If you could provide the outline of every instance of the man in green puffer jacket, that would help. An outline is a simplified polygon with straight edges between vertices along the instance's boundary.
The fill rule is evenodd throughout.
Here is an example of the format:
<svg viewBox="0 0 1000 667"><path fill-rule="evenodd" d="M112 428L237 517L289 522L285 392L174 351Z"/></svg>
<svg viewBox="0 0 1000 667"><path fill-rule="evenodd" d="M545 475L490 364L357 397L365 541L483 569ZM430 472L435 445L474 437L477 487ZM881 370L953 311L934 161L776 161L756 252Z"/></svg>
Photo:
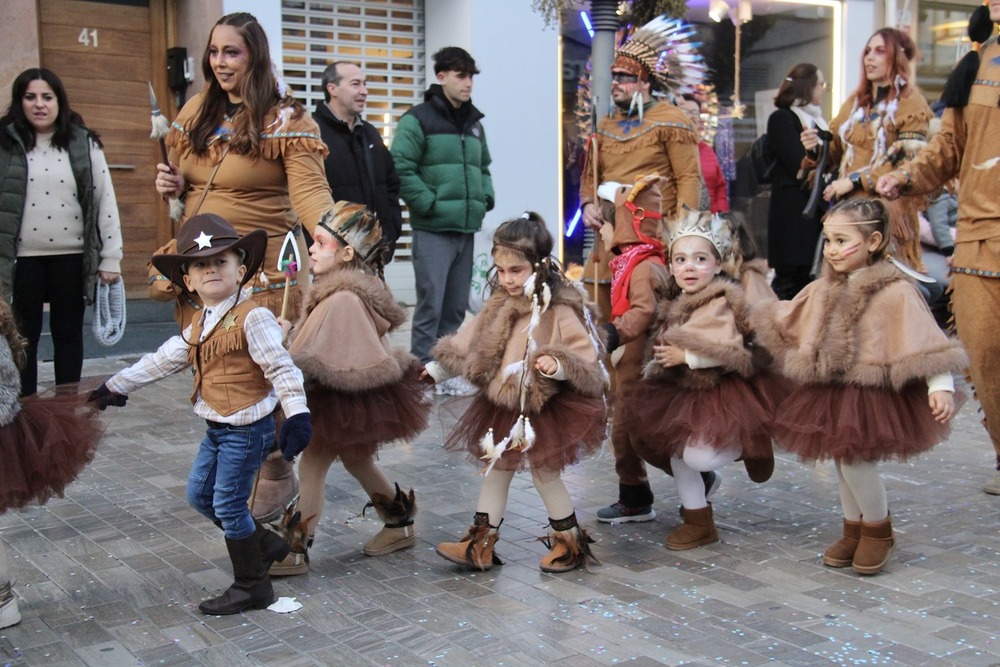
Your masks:
<svg viewBox="0 0 1000 667"><path fill-rule="evenodd" d="M411 352L424 363L430 361L430 349L439 338L455 332L463 322L469 298L472 277L474 233L479 230L486 212L494 207L494 193L489 168L491 161L481 120L484 116L471 102L473 75L480 73L471 55L459 47L445 47L433 55L437 82L425 92L425 102L412 107L399 121L391 150L401 184L400 193L409 210L413 237L412 252L417 300L412 323Z"/></svg>

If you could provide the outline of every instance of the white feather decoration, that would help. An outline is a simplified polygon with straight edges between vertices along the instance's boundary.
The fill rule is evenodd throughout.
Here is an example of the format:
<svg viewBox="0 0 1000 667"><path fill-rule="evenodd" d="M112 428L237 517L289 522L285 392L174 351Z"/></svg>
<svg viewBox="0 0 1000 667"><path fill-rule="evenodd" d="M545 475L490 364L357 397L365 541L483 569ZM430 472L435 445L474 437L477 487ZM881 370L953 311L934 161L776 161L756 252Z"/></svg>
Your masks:
<svg viewBox="0 0 1000 667"><path fill-rule="evenodd" d="M551 302L552 296L551 289L547 283L543 284L542 291L542 300L541 311L543 312L547 311Z"/></svg>
<svg viewBox="0 0 1000 667"><path fill-rule="evenodd" d="M503 373L503 377L505 380L510 377L516 374L522 373L525 365L524 360L520 360L509 364L504 368Z"/></svg>
<svg viewBox="0 0 1000 667"><path fill-rule="evenodd" d="M522 452L529 450L534 444L536 435L534 430L528 417L524 417L524 422L523 429L524 433L523 438L523 443L521 449Z"/></svg>
<svg viewBox="0 0 1000 667"><path fill-rule="evenodd" d="M480 441L480 445L484 453L484 459L492 457L495 449L493 437L493 431L491 427Z"/></svg>
<svg viewBox="0 0 1000 667"><path fill-rule="evenodd" d="M523 285L523 294L528 300L532 299L535 289L536 275L537 274L533 272L527 279Z"/></svg>

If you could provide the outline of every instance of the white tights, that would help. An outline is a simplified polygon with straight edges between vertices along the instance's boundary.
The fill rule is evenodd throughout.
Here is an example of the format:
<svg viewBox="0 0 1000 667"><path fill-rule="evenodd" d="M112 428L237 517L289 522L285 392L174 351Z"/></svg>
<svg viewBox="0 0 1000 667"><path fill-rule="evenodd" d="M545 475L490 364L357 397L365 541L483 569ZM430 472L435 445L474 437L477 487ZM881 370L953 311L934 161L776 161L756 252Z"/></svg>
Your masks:
<svg viewBox="0 0 1000 667"><path fill-rule="evenodd" d="M572 500L561 478L561 472L547 469L531 468L533 484L541 497L550 519L563 519L570 516L574 511ZM510 484L514 476L514 471L499 470L495 468L484 478L477 506L477 512L489 514L489 523L494 527L499 526L505 512Z"/></svg>
<svg viewBox="0 0 1000 667"><path fill-rule="evenodd" d="M683 507L690 510L706 508L707 504L704 483L700 473L717 470L737 460L742 452L741 448L734 446L722 449L717 449L704 443L688 444L684 449L681 457L671 457L671 465L679 496Z"/></svg>
<svg viewBox="0 0 1000 667"><path fill-rule="evenodd" d="M300 496L297 507L301 513L303 521L308 521L309 536L313 535L322 513L325 499L325 479L334 459L333 455L325 453L319 448L306 448L301 455L299 466ZM370 499L377 492L391 498L395 497L395 487L378 465L373 457L358 462L350 463L344 462L345 470L358 481Z"/></svg>
<svg viewBox="0 0 1000 667"><path fill-rule="evenodd" d="M839 482L839 489L844 518L850 521L858 521L862 518L868 523L874 523L884 520L888 515L887 499L884 485L877 469L877 463L864 461L848 464L835 461Z"/></svg>

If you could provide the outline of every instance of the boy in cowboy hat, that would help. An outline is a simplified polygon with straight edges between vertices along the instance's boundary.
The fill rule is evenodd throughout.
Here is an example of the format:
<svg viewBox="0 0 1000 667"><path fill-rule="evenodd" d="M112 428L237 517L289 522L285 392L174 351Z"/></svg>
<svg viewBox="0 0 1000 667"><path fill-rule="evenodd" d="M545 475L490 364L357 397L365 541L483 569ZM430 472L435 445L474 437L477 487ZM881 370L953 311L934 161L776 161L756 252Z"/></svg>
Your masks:
<svg viewBox="0 0 1000 667"><path fill-rule="evenodd" d="M279 400L286 417L279 442L285 458L290 461L309 443L312 431L301 374L282 345L282 331L273 313L249 300L249 290L243 287L259 269L266 249L267 234L259 229L241 237L227 221L215 214L200 214L189 219L178 234L177 253L154 256L154 265L174 282L199 295L205 308L188 327L130 367L116 374L90 396L102 410L110 405L124 406L130 392L188 367L194 366L194 391L191 397L196 415L207 421L208 429L197 454L188 481L188 503L223 529L236 580L221 596L200 603L202 613L220 615L238 613L249 608L264 609L275 600L268 572L271 562L287 557L290 546L279 536L255 523L247 506L256 473L274 438L274 412Z"/></svg>

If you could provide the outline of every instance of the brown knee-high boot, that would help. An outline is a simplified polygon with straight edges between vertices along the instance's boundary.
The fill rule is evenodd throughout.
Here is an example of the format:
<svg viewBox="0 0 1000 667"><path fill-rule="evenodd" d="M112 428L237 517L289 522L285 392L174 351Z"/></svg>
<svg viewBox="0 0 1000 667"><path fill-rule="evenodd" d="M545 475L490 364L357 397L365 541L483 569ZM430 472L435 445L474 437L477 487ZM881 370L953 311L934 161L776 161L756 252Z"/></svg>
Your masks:
<svg viewBox="0 0 1000 667"><path fill-rule="evenodd" d="M579 526L574 512L566 518L559 520L550 519L551 532L547 537L539 538L550 549L550 553L540 560L540 569L545 572L556 573L571 571L582 564L589 572L589 561L593 560L596 564L602 564L592 553L589 545L595 542L586 531Z"/></svg>
<svg viewBox="0 0 1000 667"><path fill-rule="evenodd" d="M267 571L263 565L260 541L262 529L259 528L247 538L237 539L226 538L226 543L234 573L234 582L221 596L202 602L198 607L203 614L218 615L235 614L250 608L264 609L274 602L273 589Z"/></svg>
<svg viewBox="0 0 1000 667"><path fill-rule="evenodd" d="M823 555L823 563L828 566L836 568L843 568L851 566L859 543L860 533L860 522L843 519L843 537L828 548Z"/></svg>
<svg viewBox="0 0 1000 667"><path fill-rule="evenodd" d="M472 568L477 568L484 571L490 569L495 565L504 564L494 552L494 547L498 539L500 525L492 526L489 522L489 514L480 512L475 512L474 521L466 536L456 543L442 543L437 546L436 551L442 557L454 563Z"/></svg>
<svg viewBox="0 0 1000 667"><path fill-rule="evenodd" d="M891 522L891 516L887 516L884 520L873 523L864 522L863 516L860 525L860 539L852 561L852 568L860 574L871 575L881 572L888 560L894 548L894 540Z"/></svg>
<svg viewBox="0 0 1000 667"><path fill-rule="evenodd" d="M682 508L683 525L671 532L666 538L666 547L671 550L687 550L719 541L719 537L714 522L712 506L710 502L705 508L693 509Z"/></svg>
<svg viewBox="0 0 1000 667"><path fill-rule="evenodd" d="M377 493L373 494L370 502L363 508L373 507L384 522L384 527L370 540L363 545L363 552L369 556L382 556L398 550L414 546L416 542L413 524L413 518L416 513L415 492L411 488L408 494L403 493L398 484L395 484L395 497L390 497Z"/></svg>

